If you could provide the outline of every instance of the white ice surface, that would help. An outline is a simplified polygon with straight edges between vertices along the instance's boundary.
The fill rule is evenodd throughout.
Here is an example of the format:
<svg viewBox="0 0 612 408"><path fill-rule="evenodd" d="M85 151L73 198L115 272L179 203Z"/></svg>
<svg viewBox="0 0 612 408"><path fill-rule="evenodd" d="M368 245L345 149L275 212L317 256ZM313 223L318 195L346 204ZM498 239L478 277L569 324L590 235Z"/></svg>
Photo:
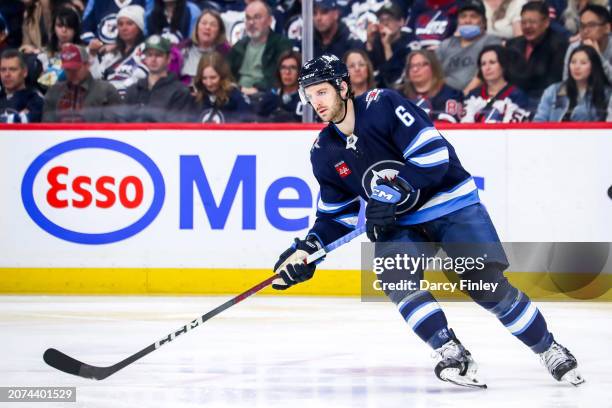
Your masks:
<svg viewBox="0 0 612 408"><path fill-rule="evenodd" d="M434 375L430 349L412 333L390 303L363 303L354 298L308 298L255 296L231 308L203 325L102 381L84 379L59 372L43 363L42 356L46 348L55 347L80 360L95 365L110 365L143 348L225 301L228 297L0 297L0 386L77 386L77 403L0 403L8 407L166 408L207 407L436 407L612 407L612 303L538 303L557 339L575 354L587 383L579 389L554 381L540 364L535 355L507 332L495 318L471 303L443 303L450 325L480 364L480 373L490 388L485 391L462 388L438 381Z"/></svg>

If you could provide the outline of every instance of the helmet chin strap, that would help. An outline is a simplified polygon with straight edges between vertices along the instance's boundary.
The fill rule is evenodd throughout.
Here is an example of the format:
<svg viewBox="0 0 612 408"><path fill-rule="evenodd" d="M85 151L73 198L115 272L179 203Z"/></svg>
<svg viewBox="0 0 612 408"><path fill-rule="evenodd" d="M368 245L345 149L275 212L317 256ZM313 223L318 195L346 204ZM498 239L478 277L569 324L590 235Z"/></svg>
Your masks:
<svg viewBox="0 0 612 408"><path fill-rule="evenodd" d="M344 103L344 114L342 118L342 119L337 122L331 122L334 123L336 125L338 125L342 123L346 117L348 110L348 102L349 98L347 94L347 98L342 98L341 93L341 91L337 91L337 92L341 99ZM348 94L348 90L347 88L347 92Z"/></svg>

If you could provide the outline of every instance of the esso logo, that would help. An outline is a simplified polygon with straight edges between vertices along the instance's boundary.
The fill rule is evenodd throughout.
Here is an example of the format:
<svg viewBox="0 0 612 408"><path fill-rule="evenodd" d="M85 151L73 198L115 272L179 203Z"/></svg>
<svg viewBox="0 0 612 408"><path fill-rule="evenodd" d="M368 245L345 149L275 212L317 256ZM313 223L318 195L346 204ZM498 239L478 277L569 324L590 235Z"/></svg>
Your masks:
<svg viewBox="0 0 612 408"><path fill-rule="evenodd" d="M105 138L82 138L64 142L54 146L39 155L28 168L22 182L21 191L24 207L34 222L45 231L67 241L83 244L105 244L119 241L139 233L155 219L163 205L165 194L164 180L159 169L147 155L127 143Z"/></svg>

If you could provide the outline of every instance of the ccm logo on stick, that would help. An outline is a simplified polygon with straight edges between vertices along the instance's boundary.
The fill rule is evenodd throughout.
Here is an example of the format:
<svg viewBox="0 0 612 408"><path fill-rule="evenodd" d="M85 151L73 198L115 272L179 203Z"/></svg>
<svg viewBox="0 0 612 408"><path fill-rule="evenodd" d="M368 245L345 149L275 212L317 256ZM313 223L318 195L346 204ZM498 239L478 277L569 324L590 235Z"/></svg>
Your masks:
<svg viewBox="0 0 612 408"><path fill-rule="evenodd" d="M27 169L22 182L21 191L24 207L36 224L48 233L67 241L83 244L105 244L120 241L136 234L145 228L156 218L162 207L165 195L165 185L160 170L148 156L138 149L124 142L102 138L80 138L55 145L38 156Z"/></svg>

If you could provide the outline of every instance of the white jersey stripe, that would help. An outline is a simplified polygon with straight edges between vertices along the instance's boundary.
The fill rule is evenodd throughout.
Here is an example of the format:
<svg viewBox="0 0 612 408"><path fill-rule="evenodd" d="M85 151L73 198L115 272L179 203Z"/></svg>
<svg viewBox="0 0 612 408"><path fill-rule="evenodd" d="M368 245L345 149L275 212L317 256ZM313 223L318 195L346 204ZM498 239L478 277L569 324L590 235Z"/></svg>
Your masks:
<svg viewBox="0 0 612 408"><path fill-rule="evenodd" d="M321 211L322 212L336 212L349 205L355 202L359 201L359 197L355 197L354 199L339 203L326 203L319 199L318 203L317 204L317 209Z"/></svg>
<svg viewBox="0 0 612 408"><path fill-rule="evenodd" d="M437 302L428 302L421 305L409 315L407 321L408 325L414 330L423 318L433 313L438 310L441 310Z"/></svg>
<svg viewBox="0 0 612 408"><path fill-rule="evenodd" d="M419 208L419 211L438 205L458 197L469 194L471 192L477 190L477 187L473 179L474 178L469 178L462 184L452 190L448 192L438 194L433 197Z"/></svg>
<svg viewBox="0 0 612 408"><path fill-rule="evenodd" d="M413 153L428 143L434 140L437 140L442 138L438 131L434 127L423 128L415 138L405 150L404 149L403 157L406 158Z"/></svg>
<svg viewBox="0 0 612 408"><path fill-rule="evenodd" d="M537 308L534 304L530 302L528 306L524 311L520 317L510 324L511 325L506 326L513 335L517 335L523 332L529 325L532 321L535 316L538 312Z"/></svg>
<svg viewBox="0 0 612 408"><path fill-rule="evenodd" d="M408 159L408 161L419 166L425 166L432 165L438 163L444 162L448 162L449 158L449 153L447 147L444 147L433 151L419 156L415 156Z"/></svg>

